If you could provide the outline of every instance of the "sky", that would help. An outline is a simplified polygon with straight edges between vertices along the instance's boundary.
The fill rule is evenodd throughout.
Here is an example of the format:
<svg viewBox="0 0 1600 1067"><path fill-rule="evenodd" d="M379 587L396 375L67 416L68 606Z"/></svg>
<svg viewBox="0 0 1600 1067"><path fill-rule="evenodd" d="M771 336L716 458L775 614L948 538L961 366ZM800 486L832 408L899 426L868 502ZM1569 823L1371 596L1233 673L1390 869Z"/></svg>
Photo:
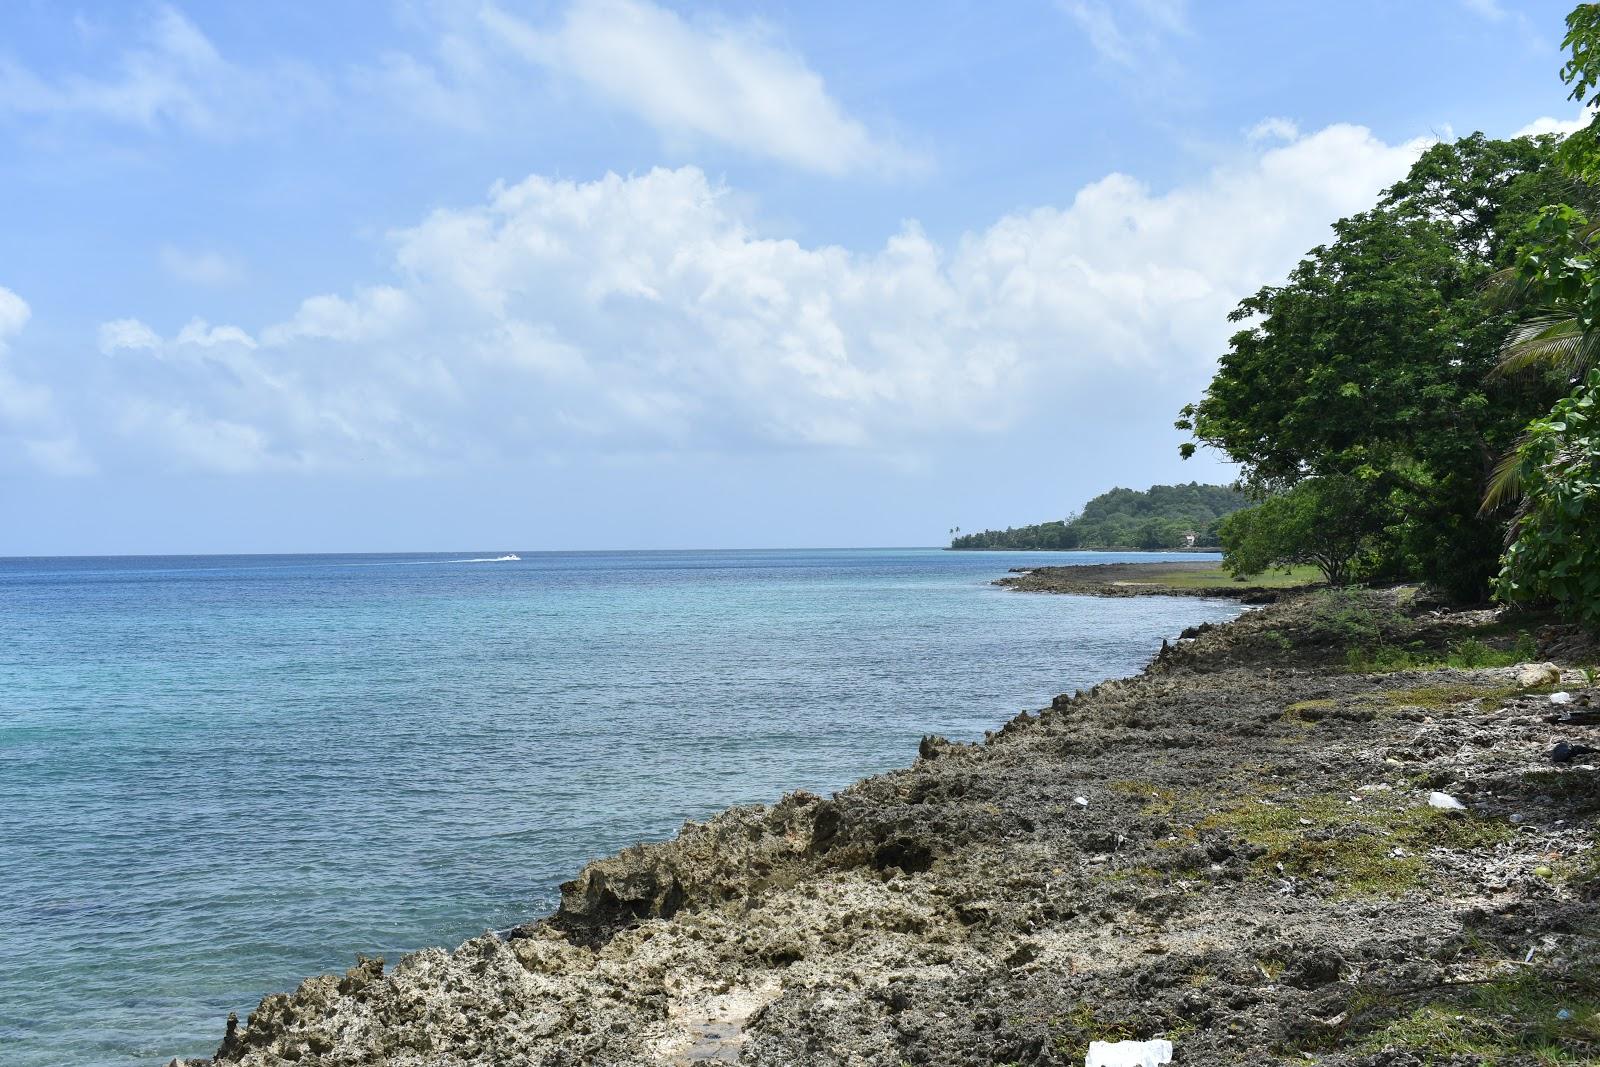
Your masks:
<svg viewBox="0 0 1600 1067"><path fill-rule="evenodd" d="M1177 409L1200 395L1227 343L1229 309L1260 286L1279 281L1337 218L1368 208L1430 143L1479 131L1498 137L1572 129L1578 115L1558 77L1564 1L1055 0L681 4L662 0L288 0L274 4L7 1L0 3L0 555L936 545L964 531L1060 518L1106 488L1233 477L1218 455L1178 459Z"/></svg>

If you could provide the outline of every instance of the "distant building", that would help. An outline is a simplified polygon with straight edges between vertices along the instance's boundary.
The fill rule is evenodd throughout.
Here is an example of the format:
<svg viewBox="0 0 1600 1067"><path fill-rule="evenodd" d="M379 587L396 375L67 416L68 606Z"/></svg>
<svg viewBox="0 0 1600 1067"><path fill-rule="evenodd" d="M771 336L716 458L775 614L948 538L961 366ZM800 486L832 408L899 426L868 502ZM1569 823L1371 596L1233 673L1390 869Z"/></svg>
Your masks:
<svg viewBox="0 0 1600 1067"><path fill-rule="evenodd" d="M1193 531L1189 531L1184 534L1184 547L1191 548L1195 546L1197 539L1197 533Z"/></svg>

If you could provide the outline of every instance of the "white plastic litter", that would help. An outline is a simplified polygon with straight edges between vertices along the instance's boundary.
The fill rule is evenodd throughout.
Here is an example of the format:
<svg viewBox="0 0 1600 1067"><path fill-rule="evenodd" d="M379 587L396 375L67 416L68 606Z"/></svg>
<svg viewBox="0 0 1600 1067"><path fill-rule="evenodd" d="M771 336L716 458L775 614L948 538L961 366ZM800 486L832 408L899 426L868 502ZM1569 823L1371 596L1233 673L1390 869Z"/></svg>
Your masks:
<svg viewBox="0 0 1600 1067"><path fill-rule="evenodd" d="M1090 804L1087 798L1080 796L1073 797L1073 803L1079 806L1087 807Z"/></svg>
<svg viewBox="0 0 1600 1067"><path fill-rule="evenodd" d="M1428 802L1431 807L1448 810L1465 810L1465 805L1451 795L1438 791L1434 791L1429 794Z"/></svg>
<svg viewBox="0 0 1600 1067"><path fill-rule="evenodd" d="M1092 1041L1087 1052L1085 1067L1160 1067L1171 1062L1173 1047L1169 1040L1157 1039L1146 1041L1127 1040L1114 1042Z"/></svg>
<svg viewBox="0 0 1600 1067"><path fill-rule="evenodd" d="M1549 695L1549 702L1553 704L1567 704L1572 702L1573 698L1572 694L1568 692L1556 692Z"/></svg>

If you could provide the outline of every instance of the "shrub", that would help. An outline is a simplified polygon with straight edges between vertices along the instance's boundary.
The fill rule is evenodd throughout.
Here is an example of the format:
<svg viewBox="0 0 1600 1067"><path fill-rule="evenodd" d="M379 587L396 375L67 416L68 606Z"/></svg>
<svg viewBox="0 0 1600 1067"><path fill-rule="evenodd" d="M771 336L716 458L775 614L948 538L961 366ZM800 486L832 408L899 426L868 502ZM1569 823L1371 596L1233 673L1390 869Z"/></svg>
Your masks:
<svg viewBox="0 0 1600 1067"><path fill-rule="evenodd" d="M1534 421L1512 457L1523 499L1512 526L1497 586L1497 595L1508 602L1551 601L1562 614L1594 633L1600 633L1600 371L1592 371L1583 385L1555 405L1548 416Z"/></svg>

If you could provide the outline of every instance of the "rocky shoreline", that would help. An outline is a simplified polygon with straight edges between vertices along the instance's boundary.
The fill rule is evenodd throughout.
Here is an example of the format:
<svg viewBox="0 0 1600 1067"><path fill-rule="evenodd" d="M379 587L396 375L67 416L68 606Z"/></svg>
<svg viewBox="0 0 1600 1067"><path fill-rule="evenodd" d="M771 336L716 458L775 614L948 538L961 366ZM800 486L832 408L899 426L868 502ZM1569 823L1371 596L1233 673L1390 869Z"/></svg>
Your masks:
<svg viewBox="0 0 1600 1067"><path fill-rule="evenodd" d="M409 956L390 969L373 960L265 998L244 1026L231 1023L214 1062L254 1065L674 1065L713 1062L765 1065L1082 1064L1090 1039L1169 1037L1181 1065L1293 1062L1357 1065L1595 1062L1600 1056L1600 870L1593 847L1600 777L1589 763L1550 761L1556 741L1595 741L1595 728L1546 720L1600 703L1591 683L1592 644L1554 630L1542 636L1572 662L1474 670L1444 668L1361 674L1345 667L1350 647L1384 641L1424 650L1509 641L1507 627L1489 613L1418 613L1400 593L1300 594L1168 646L1145 672L1020 715L977 745L924 738L914 766L864 780L826 799L803 793L685 825L678 838L587 864L548 920Z"/></svg>
<svg viewBox="0 0 1600 1067"><path fill-rule="evenodd" d="M1235 581L1214 568L1199 571L1193 564L1182 562L1122 563L1014 568L1009 575L996 580L994 584L1022 591L1115 597L1148 596L1190 596L1235 599L1247 604L1271 604L1290 591L1283 587Z"/></svg>

